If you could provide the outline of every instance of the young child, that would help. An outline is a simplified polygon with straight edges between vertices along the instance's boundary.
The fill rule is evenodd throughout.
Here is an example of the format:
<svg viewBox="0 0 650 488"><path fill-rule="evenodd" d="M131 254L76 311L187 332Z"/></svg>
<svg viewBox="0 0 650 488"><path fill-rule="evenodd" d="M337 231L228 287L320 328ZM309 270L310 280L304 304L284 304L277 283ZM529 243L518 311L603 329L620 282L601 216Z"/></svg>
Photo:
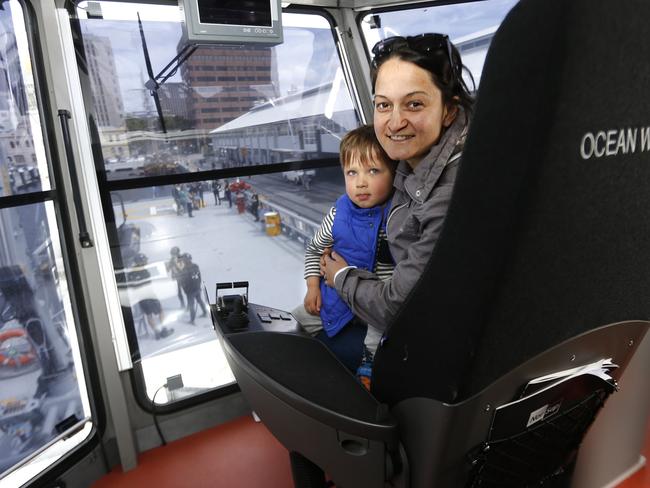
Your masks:
<svg viewBox="0 0 650 488"><path fill-rule="evenodd" d="M335 289L327 286L320 276L320 259L327 248L332 248L351 265L373 271L383 280L391 276L394 266L388 247L385 231L385 224L390 206L395 165L378 143L372 126L363 126L349 132L343 139L340 146L340 157L345 179L346 193L340 197L325 217L320 227L305 250L305 277L307 289L303 304L295 309L292 313L303 329L326 344L351 371L356 371L365 386L369 387L372 361L382 333L371 324L362 323L338 295Z"/></svg>

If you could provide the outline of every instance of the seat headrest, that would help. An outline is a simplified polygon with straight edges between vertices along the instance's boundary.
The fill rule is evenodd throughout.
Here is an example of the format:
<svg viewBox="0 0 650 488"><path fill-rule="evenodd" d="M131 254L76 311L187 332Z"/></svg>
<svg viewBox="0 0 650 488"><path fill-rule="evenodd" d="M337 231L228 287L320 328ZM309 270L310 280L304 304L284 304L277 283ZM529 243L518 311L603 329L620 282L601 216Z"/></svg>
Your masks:
<svg viewBox="0 0 650 488"><path fill-rule="evenodd" d="M650 315L650 198L650 55L650 3L645 0L553 0L522 0L508 15L492 40L482 76L477 105L444 227L425 272L391 325L375 362L374 393L383 401L391 403L419 395L452 402L469 396L530 357L578 333L618 320L647 319Z"/></svg>

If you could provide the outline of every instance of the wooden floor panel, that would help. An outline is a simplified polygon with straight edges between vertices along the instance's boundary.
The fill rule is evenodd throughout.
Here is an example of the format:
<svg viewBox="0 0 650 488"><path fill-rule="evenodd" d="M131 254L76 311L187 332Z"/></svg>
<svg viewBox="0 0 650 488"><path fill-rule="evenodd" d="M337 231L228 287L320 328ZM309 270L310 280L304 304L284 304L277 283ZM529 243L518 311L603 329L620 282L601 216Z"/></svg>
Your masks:
<svg viewBox="0 0 650 488"><path fill-rule="evenodd" d="M623 482L616 487L618 488L650 488L650 470L648 467L647 462L645 467ZM646 461L648 458L646 455Z"/></svg>
<svg viewBox="0 0 650 488"><path fill-rule="evenodd" d="M647 429L645 448L643 454L646 460L645 466L615 488L650 488L650 465L649 467L650 459L650 423Z"/></svg>
<svg viewBox="0 0 650 488"><path fill-rule="evenodd" d="M293 488L289 464L288 453L261 423L256 423L249 415L228 423L170 443L166 446L154 449L140 455L137 469L124 473L118 468L95 483L92 488L186 488ZM643 468L615 488L650 488L650 468L647 464ZM650 461L650 428L644 454Z"/></svg>
<svg viewBox="0 0 650 488"><path fill-rule="evenodd" d="M288 453L261 423L256 423L249 415L223 425L195 434L141 454L138 460L138 467L134 470L124 473L118 468L94 484L92 488L185 488L292 488Z"/></svg>

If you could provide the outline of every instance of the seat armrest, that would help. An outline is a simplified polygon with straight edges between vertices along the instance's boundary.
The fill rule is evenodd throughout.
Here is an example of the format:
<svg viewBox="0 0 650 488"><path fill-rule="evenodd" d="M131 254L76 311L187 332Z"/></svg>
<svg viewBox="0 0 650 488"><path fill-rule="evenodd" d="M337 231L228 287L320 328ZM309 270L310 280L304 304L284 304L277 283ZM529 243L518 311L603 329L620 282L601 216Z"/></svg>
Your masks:
<svg viewBox="0 0 650 488"><path fill-rule="evenodd" d="M235 334L222 338L224 349L233 369L245 374L265 390L300 412L339 431L364 438L392 443L396 441L397 431L395 420L389 416L387 408L374 398L322 343L310 337L264 331ZM240 378L235 370L235 377Z"/></svg>

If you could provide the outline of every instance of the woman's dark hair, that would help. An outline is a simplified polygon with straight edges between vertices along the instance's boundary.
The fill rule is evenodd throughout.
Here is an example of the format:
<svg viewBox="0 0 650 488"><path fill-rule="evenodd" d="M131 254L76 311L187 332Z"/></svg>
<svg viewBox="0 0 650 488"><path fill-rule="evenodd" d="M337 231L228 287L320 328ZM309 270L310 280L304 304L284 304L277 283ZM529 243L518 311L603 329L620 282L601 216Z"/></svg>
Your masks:
<svg viewBox="0 0 650 488"><path fill-rule="evenodd" d="M439 34L422 34L417 36L407 37L394 36L378 42L372 49L374 56L371 66L371 73L372 89L374 93L379 68L390 59L395 58L412 63L429 72L435 85L441 91L444 104L459 105L463 107L467 117L471 114L474 103L474 98L471 94L462 76L464 70L469 76L475 91L475 83L470 71L463 64L457 48L452 44L447 35Z"/></svg>

